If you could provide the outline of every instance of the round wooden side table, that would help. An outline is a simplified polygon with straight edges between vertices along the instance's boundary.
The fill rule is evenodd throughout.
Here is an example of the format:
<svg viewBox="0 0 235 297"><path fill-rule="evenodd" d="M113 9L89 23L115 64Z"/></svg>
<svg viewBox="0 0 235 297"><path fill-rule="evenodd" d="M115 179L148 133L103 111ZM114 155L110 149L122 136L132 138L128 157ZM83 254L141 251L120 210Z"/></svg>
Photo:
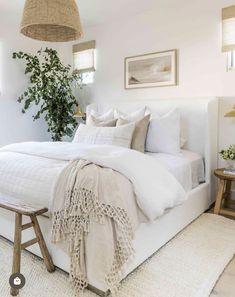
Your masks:
<svg viewBox="0 0 235 297"><path fill-rule="evenodd" d="M220 214L235 217L235 208L233 211L230 207L235 204L235 200L231 200L230 196L231 192L231 188L232 182L235 182L235 175L224 173L224 168L219 168L221 169L216 169L214 172L215 176L219 179L219 186L217 195L216 200L214 211L215 214Z"/></svg>

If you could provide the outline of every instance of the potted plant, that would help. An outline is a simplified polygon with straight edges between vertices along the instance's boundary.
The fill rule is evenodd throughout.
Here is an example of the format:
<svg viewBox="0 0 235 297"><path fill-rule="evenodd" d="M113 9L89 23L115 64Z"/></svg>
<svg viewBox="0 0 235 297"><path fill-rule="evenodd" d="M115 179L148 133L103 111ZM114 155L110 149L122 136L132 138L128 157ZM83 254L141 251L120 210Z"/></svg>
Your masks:
<svg viewBox="0 0 235 297"><path fill-rule="evenodd" d="M64 136L72 136L74 130L77 126L77 122L73 115L78 104L73 92L72 88L76 86L81 86L81 76L71 71L71 65L64 66L60 60L57 51L49 48L44 49L46 50L39 50L36 55L21 52L13 52L13 59L22 59L26 61L25 74L29 75L30 85L26 91L18 98L18 102L23 103L23 107L22 112L24 113L34 104L38 106L38 112L33 116L33 120L37 120L43 115L48 125L48 131L51 135L53 141L61 141Z"/></svg>
<svg viewBox="0 0 235 297"><path fill-rule="evenodd" d="M224 150L221 150L219 153L222 158L227 161L229 168L231 168L235 169L235 145L230 145L228 149Z"/></svg>

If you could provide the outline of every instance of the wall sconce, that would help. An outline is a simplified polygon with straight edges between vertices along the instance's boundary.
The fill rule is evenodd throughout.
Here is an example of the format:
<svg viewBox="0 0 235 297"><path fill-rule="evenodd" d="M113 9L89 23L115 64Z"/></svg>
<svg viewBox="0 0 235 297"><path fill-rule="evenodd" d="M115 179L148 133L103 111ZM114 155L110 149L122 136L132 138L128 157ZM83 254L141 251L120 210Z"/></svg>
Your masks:
<svg viewBox="0 0 235 297"><path fill-rule="evenodd" d="M86 119L86 113L82 112L82 111L79 105L78 105L77 109L73 117L75 118L82 119L84 122Z"/></svg>
<svg viewBox="0 0 235 297"><path fill-rule="evenodd" d="M224 117L235 117L235 104L232 109L226 113L225 113Z"/></svg>

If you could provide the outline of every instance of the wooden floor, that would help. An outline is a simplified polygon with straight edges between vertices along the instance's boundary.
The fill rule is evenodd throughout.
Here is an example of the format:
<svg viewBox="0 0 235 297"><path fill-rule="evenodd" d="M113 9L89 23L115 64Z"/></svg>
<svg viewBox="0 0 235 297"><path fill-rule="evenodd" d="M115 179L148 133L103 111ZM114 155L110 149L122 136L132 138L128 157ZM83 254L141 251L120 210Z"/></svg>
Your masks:
<svg viewBox="0 0 235 297"><path fill-rule="evenodd" d="M234 258L227 267L222 275L218 281L215 287L210 296L211 297L235 297L235 258Z"/></svg>
<svg viewBox="0 0 235 297"><path fill-rule="evenodd" d="M233 259L226 268L224 272L221 276L213 290L210 296L211 297L235 297L235 256ZM213 214L213 209L212 209L208 212L212 212ZM229 217L231 218L229 219L235 219L233 218Z"/></svg>

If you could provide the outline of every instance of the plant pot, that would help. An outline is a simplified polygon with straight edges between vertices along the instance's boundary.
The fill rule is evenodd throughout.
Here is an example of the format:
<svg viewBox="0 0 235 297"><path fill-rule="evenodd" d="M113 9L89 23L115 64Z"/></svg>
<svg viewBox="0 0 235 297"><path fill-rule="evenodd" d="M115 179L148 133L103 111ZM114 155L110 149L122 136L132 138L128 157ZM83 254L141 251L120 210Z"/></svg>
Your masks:
<svg viewBox="0 0 235 297"><path fill-rule="evenodd" d="M235 169L235 160L226 160L228 165L228 168L233 169Z"/></svg>

